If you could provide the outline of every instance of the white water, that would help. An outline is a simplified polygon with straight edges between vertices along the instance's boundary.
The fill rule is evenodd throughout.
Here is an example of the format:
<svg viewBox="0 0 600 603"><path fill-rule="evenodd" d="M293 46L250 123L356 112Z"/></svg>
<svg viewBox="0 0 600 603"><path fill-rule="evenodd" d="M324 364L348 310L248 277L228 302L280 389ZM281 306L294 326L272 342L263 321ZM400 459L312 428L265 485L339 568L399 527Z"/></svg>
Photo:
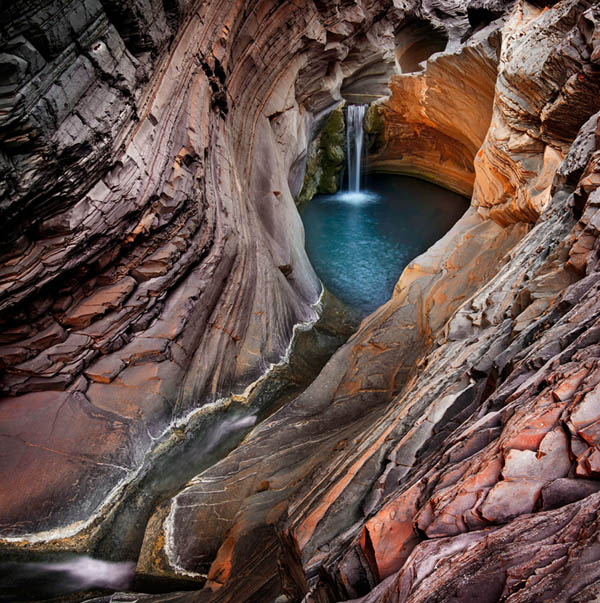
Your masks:
<svg viewBox="0 0 600 603"><path fill-rule="evenodd" d="M203 446L205 453L213 450L229 435L243 429L254 426L257 420L257 415L248 415L250 416L234 417L226 417L209 432L203 442Z"/></svg>
<svg viewBox="0 0 600 603"><path fill-rule="evenodd" d="M53 562L8 563L0 564L0 602L37 600L43 598L96 588L115 590L125 590L130 587L134 576L136 564L132 561L120 562L112 562L85 556L74 556L61 561Z"/></svg>
<svg viewBox="0 0 600 603"><path fill-rule="evenodd" d="M380 195L372 191L361 190L363 191L354 192L348 191L340 192L335 195L335 199L338 201L357 206L376 202L380 199Z"/></svg>
<svg viewBox="0 0 600 603"><path fill-rule="evenodd" d="M30 564L42 571L64 574L77 585L78 589L85 589L93 587L102 587L117 590L127 588L133 578L135 567L135 562L113 562L97 559L87 556L84 556L57 563L48 563Z"/></svg>
<svg viewBox="0 0 600 603"><path fill-rule="evenodd" d="M311 262L326 288L342 301L361 312L371 312L389 299L400 274L407 264L447 232L468 206L464 198L426 182L402 176L380 174L370 179L369 186L358 193L344 192L333 195L317 195L302 211L306 240L306 249Z"/></svg>
<svg viewBox="0 0 600 603"><path fill-rule="evenodd" d="M349 195L346 195L348 201L361 201L361 193L360 189L361 181L361 169L364 134L363 123L367 105L348 105L347 110L346 136L347 146L347 161L348 181L349 185L348 189Z"/></svg>

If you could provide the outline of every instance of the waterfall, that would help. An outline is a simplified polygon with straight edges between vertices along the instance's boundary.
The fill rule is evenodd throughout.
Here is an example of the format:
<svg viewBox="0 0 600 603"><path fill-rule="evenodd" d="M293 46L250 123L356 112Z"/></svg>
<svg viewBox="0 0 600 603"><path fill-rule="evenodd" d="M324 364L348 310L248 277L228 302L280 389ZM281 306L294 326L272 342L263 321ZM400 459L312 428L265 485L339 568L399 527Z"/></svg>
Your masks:
<svg viewBox="0 0 600 603"><path fill-rule="evenodd" d="M347 150L347 162L348 180L349 184L348 188L350 192L356 193L360 192L361 176L361 162L364 136L363 123L367 105L348 105L347 110L347 123L346 128Z"/></svg>

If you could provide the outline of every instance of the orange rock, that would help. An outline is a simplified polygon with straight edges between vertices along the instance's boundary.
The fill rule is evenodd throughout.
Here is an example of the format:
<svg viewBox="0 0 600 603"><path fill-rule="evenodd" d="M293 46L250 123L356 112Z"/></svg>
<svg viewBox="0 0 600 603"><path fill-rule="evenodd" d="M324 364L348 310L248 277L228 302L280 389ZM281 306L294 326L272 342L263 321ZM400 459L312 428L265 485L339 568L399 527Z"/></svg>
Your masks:
<svg viewBox="0 0 600 603"><path fill-rule="evenodd" d="M377 565L379 575L382 580L395 572L402 566L412 550L420 540L413 527L413 521L418 509L418 500L423 488L417 483L403 494L387 503L378 513L367 521L364 528L368 533Z"/></svg>

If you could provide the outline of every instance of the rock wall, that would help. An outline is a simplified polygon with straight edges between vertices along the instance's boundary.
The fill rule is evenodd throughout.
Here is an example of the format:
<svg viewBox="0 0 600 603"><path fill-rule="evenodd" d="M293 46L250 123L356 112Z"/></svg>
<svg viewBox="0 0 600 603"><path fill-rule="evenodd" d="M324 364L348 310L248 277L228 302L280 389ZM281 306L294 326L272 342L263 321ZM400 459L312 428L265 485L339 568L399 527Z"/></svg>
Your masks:
<svg viewBox="0 0 600 603"><path fill-rule="evenodd" d="M240 446L158 507L147 525L137 576L198 583L198 592L168 595L172 601L401 601L594 600L600 591L596 554L598 489L598 234L600 130L598 124L598 8L583 0L563 0L543 9L526 2L352 2L262 3L88 3L60 3L11 12L2 36L10 42L2 63L12 79L0 125L5 169L2 204L9 243L4 247L3 386L8 396L0 405L4 439L2 526L5 548L89 550L100 530L90 522L117 486L132 477L170 422L197 407L241 389L284 353L294 323L312 318L319 287L302 251L302 231L291 196L298 191L314 119L362 83L378 84L392 54L405 70L417 69L432 48L402 33L402 24L419 22L419 32L446 31L445 53L431 57L424 71L395 77L390 100L382 105L386 149L378 158L465 192L474 187L472 207L446 236L404 270L392 299L369 317L303 393L257 426ZM135 597L139 600L164 600L164 595Z"/></svg>
<svg viewBox="0 0 600 603"><path fill-rule="evenodd" d="M482 215L491 217L501 223L536 220L549 202L553 175L580 127L598 107L599 84L595 64L590 57L594 50L595 21L592 13L582 14L582 6L577 3L562 2L550 11L527 3L518 6L504 28L498 81L492 123L483 146L477 155L475 165L477 175L474 200Z"/></svg>
<svg viewBox="0 0 600 603"><path fill-rule="evenodd" d="M597 403L597 227L598 106L588 106L571 120L581 125L566 142L563 126L543 128L531 174L508 203L494 205L493 215L481 204L486 190L477 183L473 206L449 234L406 268L390 301L363 322L360 329L333 357L306 392L253 431L245 443L218 464L195 478L182 492L158 509L148 528L138 571L143 574L192 577L205 584L201 601L283 598L310 601L466 601L594 600L599 591L600 575L586 560L595 558L597 523ZM518 2L505 27L493 115L501 112L504 81L509 73L521 73L520 93L538 95L540 90L528 84L536 52L530 36L578 41L578 70L597 81L595 58L597 9L575 0L544 10ZM519 114L510 114L505 124L493 119L482 150L496 161L506 152L502 135L520 131ZM519 202L535 186L546 197L535 217L519 211ZM480 167L499 190L506 181L499 162ZM510 36L515 19L522 24L520 36ZM564 52L562 61L572 61L573 52ZM523 96L523 107L531 106L531 98Z"/></svg>
<svg viewBox="0 0 600 603"><path fill-rule="evenodd" d="M334 109L329 115L322 130L308 148L304 178L302 187L296 199L297 204L299 208L312 199L315 194L319 193L332 194L337 191L341 183L341 173L346 155L344 150L345 130L345 120L342 106Z"/></svg>
<svg viewBox="0 0 600 603"><path fill-rule="evenodd" d="M492 115L500 39L499 30L503 19L494 19L492 23L481 25L471 35L451 20L445 22L430 18L438 28L433 28L429 20L410 21L398 34L396 40L400 66L406 60L410 65L409 72L393 76L390 84L391 94L388 99L377 103L371 111L378 113L369 121L379 123L370 127L377 140L371 145L367 169L377 172L401 173L429 180L471 198L475 175L473 161L486 135ZM436 35L443 35L446 41L441 47L434 44ZM417 58L406 59L412 48ZM460 41L465 35L469 36L465 44Z"/></svg>
<svg viewBox="0 0 600 603"><path fill-rule="evenodd" d="M132 2L58 0L3 7L1 65L7 85L2 87L1 140L0 358L2 402L0 533L7 546L88 548L110 506L165 437L193 411L240 392L286 354L294 325L315 319L320 285L304 253L302 226L290 190L309 141L315 118L341 100L340 89L359 74L363 54L374 65L393 55L392 25L385 5L252 2L211 2L140 0Z"/></svg>

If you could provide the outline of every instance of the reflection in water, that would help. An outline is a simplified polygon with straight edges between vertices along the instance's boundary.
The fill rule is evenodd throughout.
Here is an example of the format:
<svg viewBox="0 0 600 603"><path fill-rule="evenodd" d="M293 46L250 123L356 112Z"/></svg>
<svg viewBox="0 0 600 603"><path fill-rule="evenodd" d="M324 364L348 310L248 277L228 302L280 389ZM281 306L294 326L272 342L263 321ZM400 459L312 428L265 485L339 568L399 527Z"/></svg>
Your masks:
<svg viewBox="0 0 600 603"><path fill-rule="evenodd" d="M364 191L316 196L305 208L302 213L306 234L306 247L310 260L326 288L345 303L366 313L371 312L390 298L395 284L405 266L448 231L468 207L468 200L459 195L427 182L404 176L376 174Z"/></svg>
<svg viewBox="0 0 600 603"><path fill-rule="evenodd" d="M0 564L0 601L31 601L67 593L88 590L94 588L113 590L126 590L133 580L136 564L132 562L110 562L86 556L74 556L55 563L8 563Z"/></svg>

